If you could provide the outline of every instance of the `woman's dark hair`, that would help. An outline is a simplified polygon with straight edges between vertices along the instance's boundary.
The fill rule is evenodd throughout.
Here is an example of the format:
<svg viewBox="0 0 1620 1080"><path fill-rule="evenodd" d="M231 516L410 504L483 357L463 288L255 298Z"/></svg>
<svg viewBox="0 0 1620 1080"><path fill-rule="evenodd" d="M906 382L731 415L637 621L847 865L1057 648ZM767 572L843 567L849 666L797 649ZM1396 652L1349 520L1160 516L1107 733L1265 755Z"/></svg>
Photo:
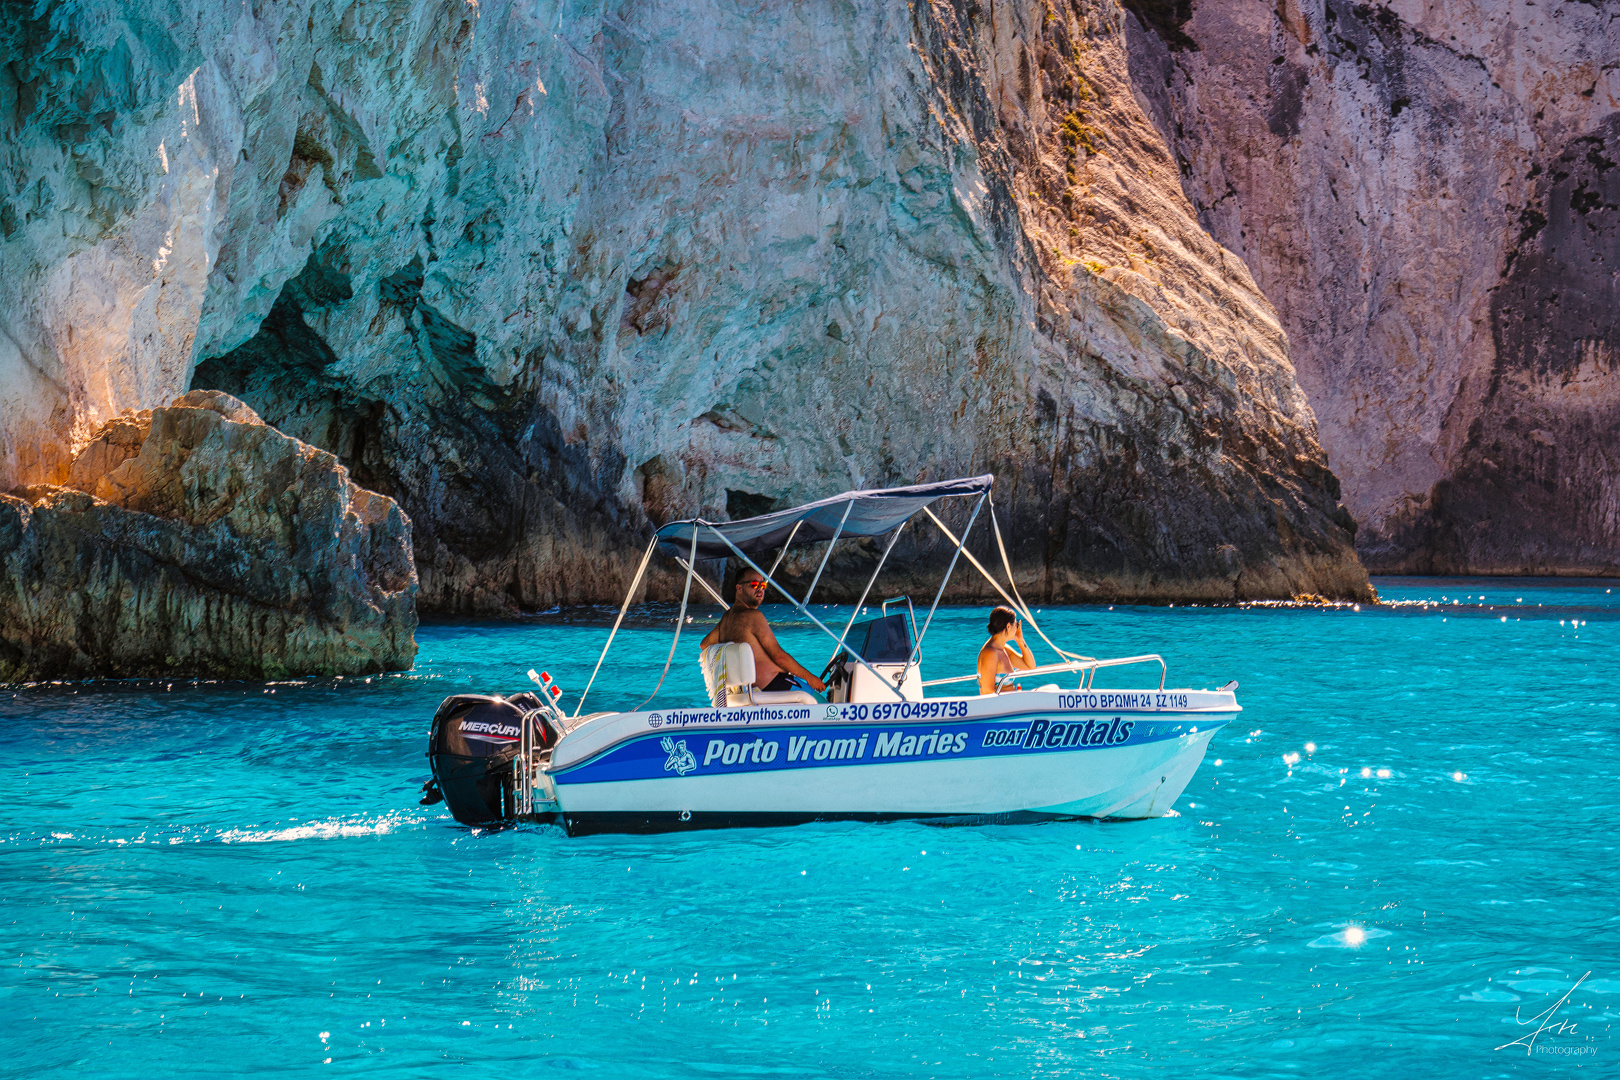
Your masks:
<svg viewBox="0 0 1620 1080"><path fill-rule="evenodd" d="M1017 621L1017 614L1010 608L1004 605L993 608L988 620L988 630L992 637Z"/></svg>

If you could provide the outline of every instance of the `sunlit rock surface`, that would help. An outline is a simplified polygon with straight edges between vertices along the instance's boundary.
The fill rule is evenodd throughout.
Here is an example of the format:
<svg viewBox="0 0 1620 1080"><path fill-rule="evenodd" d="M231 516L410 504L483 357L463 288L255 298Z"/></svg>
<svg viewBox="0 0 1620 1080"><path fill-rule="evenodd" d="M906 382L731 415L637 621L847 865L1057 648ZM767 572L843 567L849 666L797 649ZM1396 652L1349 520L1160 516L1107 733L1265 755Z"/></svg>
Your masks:
<svg viewBox="0 0 1620 1080"><path fill-rule="evenodd" d="M1363 527L1357 543L1370 566L1392 572L1587 573L1620 571L1620 381L1613 370L1620 331L1620 25L1614 3L1459 2L1315 0L1133 3L1153 32L1134 32L1131 68L1139 91L1177 155L1187 191L1214 237L1242 256L1280 312L1349 508Z"/></svg>
<svg viewBox="0 0 1620 1080"><path fill-rule="evenodd" d="M0 681L85 677L93 675L239 677L364 673L411 667L416 621L409 524L392 500L356 487L332 455L270 429L238 400L195 391L164 407L108 421L69 466L72 487L33 485L0 496Z"/></svg>
<svg viewBox="0 0 1620 1080"><path fill-rule="evenodd" d="M7 31L23 65L13 97L0 294L13 312L5 362L29 388L5 399L6 463L12 482L62 481L94 426L122 409L151 406L189 385L233 392L286 432L336 453L361 485L394 496L412 520L425 609L493 613L618 597L652 526L677 516L733 517L843 489L991 471L1021 587L1063 601L1369 594L1279 321L1241 263L1200 228L1162 139L1130 91L1123 12L1113 3L887 4L511 3L459 3L263 4L241 7L113 5L110 19L69 4ZM925 529L898 554L916 568L940 553Z"/></svg>

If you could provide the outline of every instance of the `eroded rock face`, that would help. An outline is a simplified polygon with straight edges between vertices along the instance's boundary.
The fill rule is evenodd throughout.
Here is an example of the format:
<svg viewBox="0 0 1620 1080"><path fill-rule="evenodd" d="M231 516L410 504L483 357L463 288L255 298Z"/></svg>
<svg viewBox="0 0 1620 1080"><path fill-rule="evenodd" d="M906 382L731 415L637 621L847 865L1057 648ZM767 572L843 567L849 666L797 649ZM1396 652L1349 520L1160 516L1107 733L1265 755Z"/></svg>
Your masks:
<svg viewBox="0 0 1620 1080"><path fill-rule="evenodd" d="M1474 0L1464 3L1236 0L1220 3L1136 4L1151 26L1132 29L1135 85L1173 148L1200 219L1220 242L1243 257L1280 313L1350 509L1362 526L1357 546L1375 570L1454 573L1604 573L1620 571L1620 391L1613 360L1620 343L1620 142L1620 26L1612 5Z"/></svg>
<svg viewBox="0 0 1620 1080"><path fill-rule="evenodd" d="M170 73L151 85L117 80L119 50L157 57L148 23L82 20L64 10L42 33L82 57L78 76L44 66L14 159L60 167L63 185L94 192L79 159L131 160L127 214L82 243L108 259L125 224L152 214L175 171L213 177L211 209L183 218L213 262L192 324L192 385L237 393L279 428L337 454L364 486L395 496L413 520L424 607L487 613L618 598L652 524L697 513L717 520L841 490L992 470L1021 585L1047 599L1368 595L1344 513L1274 313L1242 265L1197 224L1163 141L1130 92L1123 13L1113 2L794 6L766 11L662 0L623 6L463 4L262 5L224 25L189 19L164 47ZM17 237L30 258L0 270L25 305L67 260L44 211ZM105 122L69 155L39 123L71 117L87 70L117 84ZM160 175L152 133L193 104L188 137L207 144ZM45 367L97 370L53 331L27 339ZM70 391L38 426L103 407ZM923 538L910 563L926 567L940 545ZM19 477L50 471L11 455Z"/></svg>
<svg viewBox="0 0 1620 1080"><path fill-rule="evenodd" d="M305 674L354 674L409 668L414 660L415 584L408 523L392 500L355 486L333 456L268 428L241 402L221 394L192 391L169 407L109 421L69 466L75 488L36 484L0 496L0 681L97 676L274 677Z"/></svg>

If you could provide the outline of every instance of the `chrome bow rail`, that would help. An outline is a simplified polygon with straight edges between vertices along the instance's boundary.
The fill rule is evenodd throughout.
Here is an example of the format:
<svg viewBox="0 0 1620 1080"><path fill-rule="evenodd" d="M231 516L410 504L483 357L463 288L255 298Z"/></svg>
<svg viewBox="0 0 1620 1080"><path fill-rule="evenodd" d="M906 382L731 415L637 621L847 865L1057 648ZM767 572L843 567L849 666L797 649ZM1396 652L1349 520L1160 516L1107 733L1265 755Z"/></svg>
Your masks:
<svg viewBox="0 0 1620 1080"><path fill-rule="evenodd" d="M1157 662L1161 668L1161 676L1158 689L1163 690L1168 668L1160 654L1145 654L1137 656L1117 658L1076 660L1042 665L1018 671L1000 673L995 677L998 689L1008 681L1023 677L1062 672L1086 672L1077 689L1091 690L1096 671L1102 668ZM972 681L979 677L975 674L926 681L921 684L925 687Z"/></svg>

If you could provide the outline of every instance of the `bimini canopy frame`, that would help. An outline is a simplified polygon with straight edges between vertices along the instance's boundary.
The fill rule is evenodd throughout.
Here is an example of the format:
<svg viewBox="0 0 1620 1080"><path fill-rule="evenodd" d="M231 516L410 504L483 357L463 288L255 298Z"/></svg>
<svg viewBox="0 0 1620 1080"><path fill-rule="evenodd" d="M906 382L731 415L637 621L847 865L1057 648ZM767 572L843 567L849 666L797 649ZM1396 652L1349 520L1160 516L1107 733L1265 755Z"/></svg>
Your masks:
<svg viewBox="0 0 1620 1080"><path fill-rule="evenodd" d="M834 659L843 653L867 669L901 701L899 686L909 668L919 662L921 645L959 558L964 557L1061 658L1059 666L1068 671L1092 668L1097 661L1058 648L1040 629L1027 605L1019 595L991 504L991 524L1012 595L964 548L973 524L989 501L994 477L987 475L905 487L852 491L795 508L722 524L695 519L672 522L660 528L646 550L596 666L573 714L577 718L656 549L662 549L686 571L686 581L670 653L652 696L640 708L656 697L676 652L694 579L723 607L724 599L694 570L696 561L735 557L759 573L806 618L835 641ZM838 539L892 535L854 611L858 614L905 523L920 511L930 518L954 547L952 557L899 680L893 686L845 641L854 621L854 613L841 634L831 630L807 606ZM797 599L773 577L788 547L830 541L806 597ZM944 497L977 497L966 529L958 539L929 508ZM775 548L783 549L768 573L752 558ZM937 682L965 681L975 675Z"/></svg>
<svg viewBox="0 0 1620 1080"><path fill-rule="evenodd" d="M885 535L922 509L945 497L983 495L990 490L995 477L987 475L905 487L851 491L809 504L756 517L718 524L696 519L671 522L657 531L657 542L667 555L688 556L693 536L697 534L696 559L701 560L723 559L737 553L754 557L776 548L826 541L838 537L861 538Z"/></svg>

